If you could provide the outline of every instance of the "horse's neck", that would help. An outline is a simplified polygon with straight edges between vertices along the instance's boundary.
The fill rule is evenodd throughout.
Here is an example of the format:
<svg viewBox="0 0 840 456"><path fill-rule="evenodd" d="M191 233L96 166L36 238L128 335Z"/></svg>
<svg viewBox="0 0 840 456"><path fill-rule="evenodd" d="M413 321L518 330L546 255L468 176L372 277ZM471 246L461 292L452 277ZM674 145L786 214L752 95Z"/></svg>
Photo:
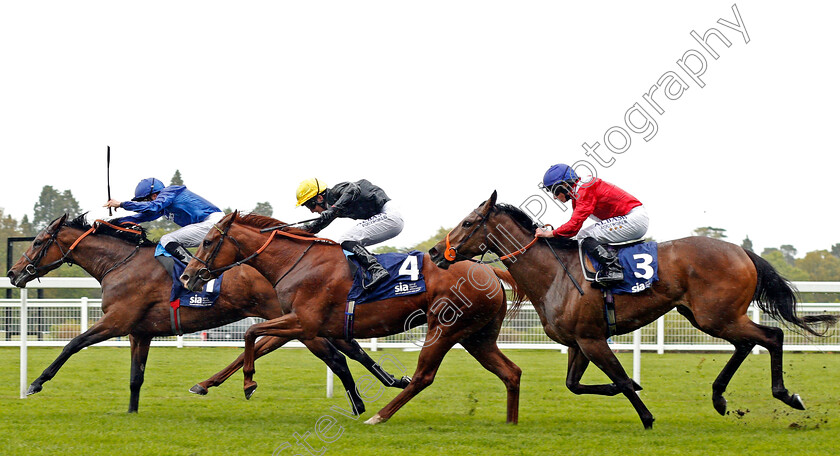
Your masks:
<svg viewBox="0 0 840 456"><path fill-rule="evenodd" d="M111 237L105 236L89 235L79 243L68 256L67 260L71 263L78 265L96 279L101 281L105 274L116 265L130 256L136 247ZM70 247L83 233L76 233L69 243L62 242L62 247L66 252Z"/></svg>
<svg viewBox="0 0 840 456"><path fill-rule="evenodd" d="M278 234L261 254L256 257L248 263L256 269L274 285L293 269L311 269L313 261L338 261L344 258L340 249L320 243L310 244L315 241L286 239ZM263 236L248 237L247 245L243 246L242 253L249 256L260 248L268 238ZM334 250L335 255L324 254L328 250Z"/></svg>
<svg viewBox="0 0 840 456"><path fill-rule="evenodd" d="M580 265L577 251L549 246L545 240L540 239L529 249L524 253L504 261L519 286L523 288L532 300L541 300L552 290L559 288L563 297L571 299L579 294L569 276L571 274L579 284L581 280ZM526 233L521 229L511 229L514 239L521 243L523 247L533 240L533 233Z"/></svg>

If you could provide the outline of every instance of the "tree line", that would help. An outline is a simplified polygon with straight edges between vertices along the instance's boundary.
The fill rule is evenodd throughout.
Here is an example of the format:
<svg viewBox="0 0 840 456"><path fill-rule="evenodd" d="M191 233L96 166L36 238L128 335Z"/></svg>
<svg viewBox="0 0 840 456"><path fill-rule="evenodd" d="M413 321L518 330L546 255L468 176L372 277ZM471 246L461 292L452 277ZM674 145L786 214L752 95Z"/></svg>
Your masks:
<svg viewBox="0 0 840 456"><path fill-rule="evenodd" d="M7 259L7 238L12 237L21 237L34 236L46 227L53 220L66 213L71 217L79 215L81 211L80 206L70 190L60 190L46 184L33 207L32 219L27 213L19 221L6 213L0 206L0 258ZM766 248L759 254L768 261L786 278L793 281L840 281L840 242L825 249L808 252L801 258L796 257L798 250L793 246L788 244ZM412 250L427 251L448 233L449 229L442 227L425 241L406 247L381 246L373 250L376 253L395 252L406 252ZM158 239L164 234L178 228L175 224L161 217L160 219L142 224L146 228L149 239ZM708 226L695 229L694 234L723 240L727 238L726 229ZM48 276L67 277L87 276L80 268L65 265L52 272ZM52 298L67 297L76 297L79 293L74 290L45 290L44 296ZM269 202L259 202L251 212L268 216L273 215L273 208ZM28 246L29 242L21 242L14 246L12 254L12 262L17 261ZM170 181L170 185L185 185L180 171L176 170ZM752 242L748 236L739 245L748 250L753 250ZM88 289L84 294L94 298ZM224 208L225 213L232 212L231 208ZM493 259L489 254L485 259Z"/></svg>

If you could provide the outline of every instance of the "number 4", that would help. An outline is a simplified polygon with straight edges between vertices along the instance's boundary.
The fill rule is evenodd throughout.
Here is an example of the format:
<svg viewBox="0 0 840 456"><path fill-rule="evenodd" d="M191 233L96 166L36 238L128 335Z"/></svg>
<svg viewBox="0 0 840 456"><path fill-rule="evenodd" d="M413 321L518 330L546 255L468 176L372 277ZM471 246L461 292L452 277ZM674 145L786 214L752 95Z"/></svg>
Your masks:
<svg viewBox="0 0 840 456"><path fill-rule="evenodd" d="M419 278L420 270L419 272L417 257L410 254L404 261L401 266L398 272L400 276L404 275L409 276L411 281L417 281Z"/></svg>

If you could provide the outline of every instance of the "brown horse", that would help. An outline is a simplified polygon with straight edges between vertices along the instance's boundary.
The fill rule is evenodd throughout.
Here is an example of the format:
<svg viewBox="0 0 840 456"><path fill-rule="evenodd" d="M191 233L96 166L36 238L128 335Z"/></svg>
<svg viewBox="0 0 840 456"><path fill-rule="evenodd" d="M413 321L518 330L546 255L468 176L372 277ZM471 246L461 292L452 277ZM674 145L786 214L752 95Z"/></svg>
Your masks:
<svg viewBox="0 0 840 456"><path fill-rule="evenodd" d="M9 270L8 275L13 285L20 287L65 263L76 263L101 283L103 316L86 331L70 341L57 358L29 387L27 394L40 392L45 382L53 378L68 358L83 348L114 337L129 335L131 345L130 412L137 412L150 343L153 337L174 335L170 319L170 293L172 281L167 272L153 257L155 244L147 240L142 230L120 230L106 224L98 224L94 230L82 216L68 222L65 215L54 221L38 235L19 261ZM186 333L219 326L251 316L272 319L287 313L289 308L281 304L271 284L253 268L246 266L231 269L225 276L217 302L210 308L181 308L181 330ZM345 359L328 340L321 338L304 341L305 345L338 375L356 407L363 412L364 403L358 393ZM389 386L405 386L377 366L356 343L337 340L336 345L351 353L354 359L367 358L362 364ZM264 353L286 342L276 338L265 338L261 341Z"/></svg>
<svg viewBox="0 0 840 456"><path fill-rule="evenodd" d="M704 237L691 237L659 244L659 280L649 289L637 294L615 296L616 334L628 333L653 321L675 307L696 327L708 334L727 340L735 346L735 352L713 384L713 406L721 414L725 414L726 404L723 393L735 372L757 343L770 351L773 396L793 408L805 409L798 395L791 395L784 386L782 356L783 333L781 329L756 324L745 314L751 301L756 301L760 308L777 320L791 324L811 334L820 335L810 327L817 324L834 325L838 318L827 315L800 317L796 316L796 296L790 285L762 258L733 244ZM646 429L652 427L654 419L635 391L642 389L629 378L607 343L607 324L602 293L585 283L579 292L575 285L584 280L576 241L558 238L528 246L534 239L536 224L523 212L515 207L496 203L496 193L474 210L440 242L429 251L433 259L442 268L453 267L460 261L490 250L500 255L514 253L504 261L520 288L531 300L547 335L552 339L569 347L566 385L574 394L625 395L633 405ZM580 379L591 361L607 374L614 383L601 385L580 385Z"/></svg>
<svg viewBox="0 0 840 456"><path fill-rule="evenodd" d="M251 326L245 336L245 392L248 397L256 386L252 378L254 371L254 342L257 337L267 335L305 340L316 337L341 337L345 330L345 307L352 280L347 261L340 247L331 241L317 238L305 231L287 228L262 234L261 229L281 225L277 220L252 214L243 216L234 213L226 216L207 236L180 279L189 287L195 289L215 275L211 268L246 262L264 274L291 302L293 312L282 317ZM516 423L518 419L518 401L521 370L498 350L496 342L507 309L506 296L499 279L516 288L507 272L481 265L460 265L445 271L436 268L426 255L422 269L427 292L362 304L355 309L355 336L363 338L391 335L428 322L428 333L410 384L366 423L373 424L384 422L415 395L431 384L445 354L457 343L461 343L473 357L502 380L507 390L507 422ZM514 309L522 302L517 295Z"/></svg>

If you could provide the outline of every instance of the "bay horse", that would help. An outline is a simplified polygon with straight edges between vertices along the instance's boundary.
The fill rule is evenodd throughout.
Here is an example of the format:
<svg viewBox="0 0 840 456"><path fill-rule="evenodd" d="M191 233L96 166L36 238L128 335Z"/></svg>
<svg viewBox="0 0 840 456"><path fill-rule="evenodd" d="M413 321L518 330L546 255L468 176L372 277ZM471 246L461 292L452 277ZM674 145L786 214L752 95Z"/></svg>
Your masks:
<svg viewBox="0 0 840 456"><path fill-rule="evenodd" d="M772 395L794 409L805 409L798 394L791 395L784 386L782 356L783 333L781 329L754 323L745 313L752 301L775 319L814 335L823 335L811 327L821 324L827 328L837 322L837 317L828 315L797 317L796 312L796 295L789 282L782 278L768 262L752 252L730 243L705 237L690 237L659 243L659 280L641 293L615 295L616 334L628 333L648 324L675 307L693 326L710 335L727 340L735 346L735 352L713 383L712 399L715 410L723 416L728 406L723 394L731 378L756 344L763 346L770 352ZM576 241L562 238L534 242L537 225L521 210L513 206L496 203L497 195L495 190L489 199L468 215L441 241L429 250L433 261L442 268L452 267L489 250L500 255L511 255L503 261L521 289L532 302L547 336L568 347L567 388L576 394L594 394L611 396L622 393L630 400L646 429L652 427L654 418L635 391L642 388L629 378L608 344L604 302L601 292L585 284L578 290L576 285L585 281ZM603 371L614 383L598 385L581 385L580 380L590 361Z"/></svg>
<svg viewBox="0 0 840 456"><path fill-rule="evenodd" d="M345 333L345 306L353 280L343 250L336 243L296 228L275 229L265 234L261 230L283 224L273 218L251 214L242 216L235 212L225 216L206 236L181 278L187 288L196 289L232 264L249 263L277 286L280 295L291 301L292 312L279 318L252 325L245 333L244 389L247 398L254 392L254 344L257 337L267 335L304 340L316 337L342 337ZM437 268L425 254L421 271L425 278L427 292L365 303L355 308L354 336L362 338L388 336L427 323L428 333L420 353L416 370L408 386L365 423L372 424L384 422L412 398L432 383L443 357L456 343L460 343L485 368L499 377L507 388L507 423L517 423L521 370L500 351L496 342L507 308L507 299L500 280L511 285L515 294L512 312L521 304L516 286L508 272L482 265L458 265L446 271Z"/></svg>
<svg viewBox="0 0 840 456"><path fill-rule="evenodd" d="M114 337L129 335L131 348L131 366L129 413L138 411L140 390L144 380L146 362L152 338L158 336L172 336L175 332L170 321L170 292L173 279L154 257L155 243L148 241L142 228L128 230L98 221L94 227L87 223L84 214L68 222L66 214L51 222L34 240L22 257L8 272L12 285L23 288L29 281L42 276L64 263L77 264L101 283L103 316L86 331L70 341L55 360L28 388L27 395L41 392L44 383L52 379L67 360L81 349ZM217 302L209 308L181 307L181 332L188 333L219 326L252 316L273 319L291 310L281 302L272 286L259 272L248 266L231 269L225 276ZM355 387L355 383L344 358L329 340L319 338L303 341L308 349L323 361L338 375L356 407L363 412L364 404ZM358 360L388 386L405 386L385 372L353 341L336 340L335 345L342 348L354 359ZM261 355L287 342L276 338L263 338ZM198 384L190 391L201 393ZM216 379L212 387L221 382Z"/></svg>

